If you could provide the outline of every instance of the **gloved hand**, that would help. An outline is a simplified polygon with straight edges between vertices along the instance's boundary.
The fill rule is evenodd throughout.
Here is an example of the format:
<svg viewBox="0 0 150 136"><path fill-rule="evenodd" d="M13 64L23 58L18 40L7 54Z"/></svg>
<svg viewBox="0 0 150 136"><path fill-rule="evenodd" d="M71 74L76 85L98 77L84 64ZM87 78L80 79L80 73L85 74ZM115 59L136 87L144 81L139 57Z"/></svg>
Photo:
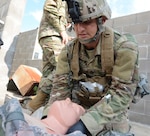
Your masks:
<svg viewBox="0 0 150 136"><path fill-rule="evenodd" d="M71 132L77 131L81 131L82 133L87 135L88 136L92 136L84 124L80 119L79 121L69 128L66 134L73 133Z"/></svg>

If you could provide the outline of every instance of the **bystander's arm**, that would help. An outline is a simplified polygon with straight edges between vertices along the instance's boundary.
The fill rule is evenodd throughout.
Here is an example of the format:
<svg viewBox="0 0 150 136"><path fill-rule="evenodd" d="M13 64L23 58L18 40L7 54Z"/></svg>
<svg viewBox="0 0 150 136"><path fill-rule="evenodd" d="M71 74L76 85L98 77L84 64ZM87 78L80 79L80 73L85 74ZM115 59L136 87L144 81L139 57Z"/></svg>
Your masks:
<svg viewBox="0 0 150 136"><path fill-rule="evenodd" d="M44 11L46 14L46 16L50 24L54 26L53 27L57 30L56 31L60 33L66 29L64 23L63 24L61 20L62 16L59 12L60 9L62 5L62 1L60 0L61 1L53 0L49 0L48 2L47 0L44 6ZM65 17L65 14L64 15Z"/></svg>

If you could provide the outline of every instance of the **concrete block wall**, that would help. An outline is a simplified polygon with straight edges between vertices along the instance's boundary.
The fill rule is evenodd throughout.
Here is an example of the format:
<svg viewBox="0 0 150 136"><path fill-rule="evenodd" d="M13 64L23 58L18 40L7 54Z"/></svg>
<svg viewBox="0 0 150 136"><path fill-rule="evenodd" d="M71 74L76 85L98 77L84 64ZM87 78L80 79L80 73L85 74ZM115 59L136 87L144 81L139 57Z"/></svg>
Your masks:
<svg viewBox="0 0 150 136"><path fill-rule="evenodd" d="M17 39L16 48L14 56L12 65L10 75L9 73L9 77L11 77L18 67L22 64L22 65L26 65L34 67L40 70L41 72L42 64L42 60L34 59L33 58L34 48L37 46L39 46L39 44L37 44L37 36L38 28L36 29L25 32L19 34Z"/></svg>
<svg viewBox="0 0 150 136"><path fill-rule="evenodd" d="M150 17L150 11L146 11L148 12L139 13L112 19L107 22L106 24L112 27L121 33L129 32L130 33L134 35L139 45L139 53L140 63L139 61L140 67L140 73L143 73L147 75L149 83L150 81L150 20L149 15ZM150 95L148 96L146 96L140 101L136 104L131 104L131 106L129 110L129 116L130 120L141 123L150 125L150 105L149 107L150 101Z"/></svg>

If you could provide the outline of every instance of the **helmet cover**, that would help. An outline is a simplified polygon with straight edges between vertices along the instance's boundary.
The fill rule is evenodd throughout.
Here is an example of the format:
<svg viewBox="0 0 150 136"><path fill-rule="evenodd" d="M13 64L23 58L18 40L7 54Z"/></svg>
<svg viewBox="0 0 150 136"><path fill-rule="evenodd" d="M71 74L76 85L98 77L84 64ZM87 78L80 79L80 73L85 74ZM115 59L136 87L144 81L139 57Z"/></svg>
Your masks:
<svg viewBox="0 0 150 136"><path fill-rule="evenodd" d="M106 17L106 19L110 19L111 17L111 10L106 0L67 0L68 8L68 12L70 16L69 18L70 18L72 22L76 23L83 22L96 18L98 18L102 16Z"/></svg>

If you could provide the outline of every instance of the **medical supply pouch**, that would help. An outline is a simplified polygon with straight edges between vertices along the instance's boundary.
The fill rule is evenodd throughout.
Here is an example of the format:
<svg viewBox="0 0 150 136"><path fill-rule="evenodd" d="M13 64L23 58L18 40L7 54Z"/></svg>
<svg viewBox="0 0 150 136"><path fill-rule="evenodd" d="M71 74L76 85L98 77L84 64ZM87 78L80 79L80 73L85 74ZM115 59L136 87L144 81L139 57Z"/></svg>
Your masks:
<svg viewBox="0 0 150 136"><path fill-rule="evenodd" d="M79 84L79 88L80 88L77 92L76 90L76 95L78 99L83 106L90 107L92 106L100 100L101 100L101 99L104 95L104 88L101 84L94 82L95 83L89 82L81 82L80 80Z"/></svg>

